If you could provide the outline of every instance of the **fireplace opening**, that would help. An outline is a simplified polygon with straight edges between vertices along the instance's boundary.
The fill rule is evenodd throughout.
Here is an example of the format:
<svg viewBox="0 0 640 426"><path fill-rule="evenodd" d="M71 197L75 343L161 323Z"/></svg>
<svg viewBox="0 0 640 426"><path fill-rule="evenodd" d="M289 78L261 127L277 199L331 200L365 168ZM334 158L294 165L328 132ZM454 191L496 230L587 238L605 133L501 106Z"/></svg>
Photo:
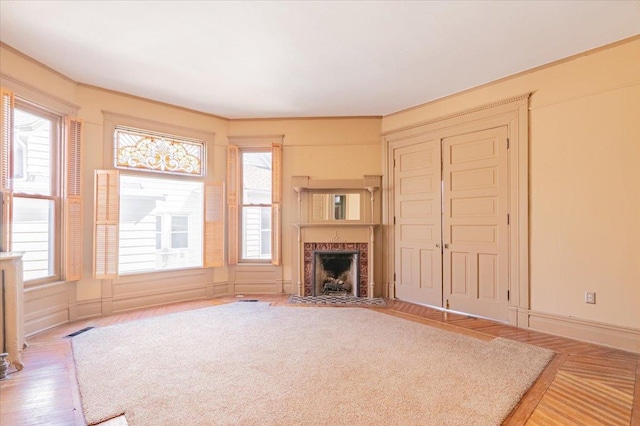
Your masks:
<svg viewBox="0 0 640 426"><path fill-rule="evenodd" d="M358 263L359 251L314 251L313 263L314 273L314 296L324 295L347 296L359 296Z"/></svg>

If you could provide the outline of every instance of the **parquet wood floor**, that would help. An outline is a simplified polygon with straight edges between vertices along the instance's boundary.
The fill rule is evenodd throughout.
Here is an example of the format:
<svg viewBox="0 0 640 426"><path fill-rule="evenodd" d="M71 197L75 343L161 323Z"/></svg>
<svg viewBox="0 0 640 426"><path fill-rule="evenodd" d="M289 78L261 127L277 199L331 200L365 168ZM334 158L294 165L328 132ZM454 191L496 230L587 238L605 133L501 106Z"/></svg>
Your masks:
<svg viewBox="0 0 640 426"><path fill-rule="evenodd" d="M483 339L501 337L547 348L555 351L556 355L502 425L621 425L640 426L640 355L597 345L518 328L487 320L449 313L405 302L393 300L384 308L367 308L421 323ZM27 339L29 346L23 354L26 369L12 374L0 383L0 425L84 425L70 342L66 335L88 326L105 326L145 318L236 301L237 297L229 296L210 300L199 300L116 314L106 317L84 320L56 327ZM252 295L247 298L270 302L275 305L286 305L287 295ZM122 426L127 424L123 415L101 425Z"/></svg>

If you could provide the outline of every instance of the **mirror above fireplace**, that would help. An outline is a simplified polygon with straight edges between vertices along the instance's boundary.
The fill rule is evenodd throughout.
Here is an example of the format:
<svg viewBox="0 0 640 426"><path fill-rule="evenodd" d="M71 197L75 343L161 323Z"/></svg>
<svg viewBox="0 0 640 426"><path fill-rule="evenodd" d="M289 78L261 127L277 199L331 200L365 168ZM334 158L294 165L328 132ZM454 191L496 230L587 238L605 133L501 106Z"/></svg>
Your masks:
<svg viewBox="0 0 640 426"><path fill-rule="evenodd" d="M345 192L335 193L321 193L312 193L312 222L339 221L359 221L361 218L361 193L349 193Z"/></svg>
<svg viewBox="0 0 640 426"><path fill-rule="evenodd" d="M380 223L380 205L381 197L375 197L375 193L380 191L381 185L381 175L366 175L361 179L329 179L325 180L311 179L307 176L293 176L291 180L292 188L297 195L298 213L296 226L303 227L315 226L322 227L350 227L360 225L375 225Z"/></svg>

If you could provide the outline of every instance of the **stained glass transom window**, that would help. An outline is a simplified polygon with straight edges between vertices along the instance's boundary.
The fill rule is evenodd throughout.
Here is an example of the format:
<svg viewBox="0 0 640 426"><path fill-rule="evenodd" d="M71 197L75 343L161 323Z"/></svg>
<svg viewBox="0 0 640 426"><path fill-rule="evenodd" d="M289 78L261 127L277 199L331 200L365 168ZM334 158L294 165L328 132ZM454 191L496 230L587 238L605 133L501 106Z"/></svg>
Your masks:
<svg viewBox="0 0 640 426"><path fill-rule="evenodd" d="M168 173L198 176L204 176L203 164L204 160L204 143L200 141L127 128L118 127L115 131L115 168L145 170Z"/></svg>

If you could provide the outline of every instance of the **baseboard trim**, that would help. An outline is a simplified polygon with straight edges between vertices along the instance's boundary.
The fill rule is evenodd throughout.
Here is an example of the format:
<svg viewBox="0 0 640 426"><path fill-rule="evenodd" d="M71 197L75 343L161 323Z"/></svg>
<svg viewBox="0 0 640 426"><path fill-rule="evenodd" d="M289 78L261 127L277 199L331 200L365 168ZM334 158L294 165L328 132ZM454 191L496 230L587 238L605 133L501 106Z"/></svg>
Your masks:
<svg viewBox="0 0 640 426"><path fill-rule="evenodd" d="M93 299L89 299L80 301L77 302L76 310L77 314L77 320L81 320L86 319L102 316L102 302L100 298Z"/></svg>
<svg viewBox="0 0 640 426"><path fill-rule="evenodd" d="M533 311L528 311L528 328L559 336L566 337L598 344L633 352L640 353L640 329L615 325L570 317L566 317Z"/></svg>
<svg viewBox="0 0 640 426"><path fill-rule="evenodd" d="M231 294L229 290L230 290L230 288L229 284L226 280L225 282L218 282L210 284L210 286L212 290L212 296L213 298L221 296L223 296Z"/></svg>
<svg viewBox="0 0 640 426"><path fill-rule="evenodd" d="M51 312L45 315L41 315L31 320L25 320L25 337L30 337L41 332L48 330L62 324L65 324L69 322L68 308Z"/></svg>
<svg viewBox="0 0 640 426"><path fill-rule="evenodd" d="M128 295L127 297L112 298L112 312L117 313L131 311L151 307L200 299L206 299L206 288L202 286L198 287L172 291L165 291L137 296L133 296Z"/></svg>

